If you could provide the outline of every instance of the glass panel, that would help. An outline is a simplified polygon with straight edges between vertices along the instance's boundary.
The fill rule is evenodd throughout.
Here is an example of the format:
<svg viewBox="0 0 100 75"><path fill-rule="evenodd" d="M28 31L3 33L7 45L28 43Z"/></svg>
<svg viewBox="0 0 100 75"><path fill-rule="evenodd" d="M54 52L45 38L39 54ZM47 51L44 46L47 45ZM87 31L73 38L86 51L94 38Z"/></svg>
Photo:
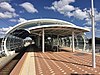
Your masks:
<svg viewBox="0 0 100 75"><path fill-rule="evenodd" d="M78 45L79 49L83 49L84 45L84 41L82 37L83 36L77 36L78 41Z"/></svg>

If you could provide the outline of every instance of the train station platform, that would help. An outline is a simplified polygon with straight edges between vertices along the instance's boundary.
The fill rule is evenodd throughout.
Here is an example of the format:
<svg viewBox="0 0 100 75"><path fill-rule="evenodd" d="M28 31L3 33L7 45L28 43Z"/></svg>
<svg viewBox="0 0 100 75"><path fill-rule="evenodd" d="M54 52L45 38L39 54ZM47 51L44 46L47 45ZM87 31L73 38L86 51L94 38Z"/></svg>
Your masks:
<svg viewBox="0 0 100 75"><path fill-rule="evenodd" d="M91 66L92 62L92 55L87 53L77 52L64 51L56 52L47 52L43 53L38 51L39 49L36 50L36 48L30 48L32 47L28 48L28 50L23 56L15 67L10 74L11 75L100 75L100 56L96 56L96 66L98 67L94 68ZM35 52L36 51L38 52Z"/></svg>

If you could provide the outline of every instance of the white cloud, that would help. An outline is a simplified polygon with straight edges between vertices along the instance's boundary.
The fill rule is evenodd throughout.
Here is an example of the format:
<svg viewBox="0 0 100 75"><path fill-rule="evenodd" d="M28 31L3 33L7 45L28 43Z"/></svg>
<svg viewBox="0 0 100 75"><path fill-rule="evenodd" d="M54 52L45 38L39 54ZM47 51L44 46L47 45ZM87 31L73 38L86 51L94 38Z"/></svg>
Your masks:
<svg viewBox="0 0 100 75"><path fill-rule="evenodd" d="M8 28L0 28L0 31L5 32L12 28L10 25Z"/></svg>
<svg viewBox="0 0 100 75"><path fill-rule="evenodd" d="M70 2L75 2L75 0L59 0L61 1L57 1L53 2L51 7L44 7L45 9L49 9L56 10L62 14L67 13L65 12L73 11L75 9L74 6L68 4L72 3Z"/></svg>
<svg viewBox="0 0 100 75"><path fill-rule="evenodd" d="M0 18L10 18L14 17L19 16L19 15L13 12L0 12Z"/></svg>
<svg viewBox="0 0 100 75"><path fill-rule="evenodd" d="M78 7L73 6L69 3L75 2L75 0L59 0L61 1L56 1L52 3L52 6L48 7L43 7L46 9L57 11L61 14L63 14L65 16L69 17L73 17L80 20L84 20L86 23L83 24L86 25L91 25L91 20L90 16L91 12L91 9L86 9L88 8L81 9ZM100 22L100 12L98 12L95 8L95 23L97 26L97 22Z"/></svg>
<svg viewBox="0 0 100 75"><path fill-rule="evenodd" d="M45 7L45 9L51 9L55 11L57 11L61 14L65 14L63 15L70 17L72 16L81 20L85 19L87 16L87 12L84 10L88 10L86 8L82 10L77 7L75 7L69 4L76 1L74 0L59 0L61 1L57 1L53 2L51 7Z"/></svg>
<svg viewBox="0 0 100 75"><path fill-rule="evenodd" d="M84 10L88 10L86 8L82 10L77 7L75 7L69 4L76 1L74 0L59 0L61 1L57 1L53 2L51 7L47 7L46 9L50 9L58 11L60 13L65 15L66 16L71 17L72 16L81 20L84 20L87 16L88 18L87 12Z"/></svg>
<svg viewBox="0 0 100 75"><path fill-rule="evenodd" d="M0 28L0 38L3 38L6 34L7 31L12 28L11 26L7 28Z"/></svg>
<svg viewBox="0 0 100 75"><path fill-rule="evenodd" d="M70 17L74 15L72 14L74 13L68 12L64 15Z"/></svg>
<svg viewBox="0 0 100 75"><path fill-rule="evenodd" d="M92 27L85 26L85 28L90 29L90 31Z"/></svg>
<svg viewBox="0 0 100 75"><path fill-rule="evenodd" d="M75 8L73 6L69 5L65 5L65 6L60 9L60 10L69 11L73 11Z"/></svg>
<svg viewBox="0 0 100 75"><path fill-rule="evenodd" d="M21 23L19 22L23 22L27 21L27 20L23 18L19 18L18 22Z"/></svg>
<svg viewBox="0 0 100 75"><path fill-rule="evenodd" d="M19 15L15 13L15 10L9 3L5 2L1 2L0 5L1 12L0 13L0 18L11 18L19 16Z"/></svg>
<svg viewBox="0 0 100 75"><path fill-rule="evenodd" d="M95 14L95 19L96 21L100 21L100 13L96 15Z"/></svg>
<svg viewBox="0 0 100 75"><path fill-rule="evenodd" d="M17 20L15 19L10 19L9 21L13 22L17 22Z"/></svg>
<svg viewBox="0 0 100 75"><path fill-rule="evenodd" d="M85 21L87 22L83 24L85 25L91 25L91 20L87 20L89 21Z"/></svg>
<svg viewBox="0 0 100 75"><path fill-rule="evenodd" d="M8 21L14 22L18 22L19 23L27 21L27 20L23 18L19 18L17 19L11 19Z"/></svg>
<svg viewBox="0 0 100 75"><path fill-rule="evenodd" d="M57 9L58 9L70 4L71 3L76 1L74 0L59 0L61 1L56 1L52 3L53 6Z"/></svg>
<svg viewBox="0 0 100 75"><path fill-rule="evenodd" d="M0 18L11 18L13 16L7 15L4 13L0 13Z"/></svg>
<svg viewBox="0 0 100 75"><path fill-rule="evenodd" d="M44 9L54 10L55 12L55 8L52 6L50 7L44 7Z"/></svg>
<svg viewBox="0 0 100 75"><path fill-rule="evenodd" d="M99 13L96 9L95 11L95 21L100 21L100 11Z"/></svg>
<svg viewBox="0 0 100 75"><path fill-rule="evenodd" d="M38 12L38 10L33 6L35 5L30 4L32 3L26 2L22 4L19 5L22 6L27 12L32 13Z"/></svg>
<svg viewBox="0 0 100 75"><path fill-rule="evenodd" d="M95 25L98 25L97 21L98 22L100 22L100 11L99 13L96 9L94 10L95 14ZM85 10L89 13L88 14L90 13L90 16L89 14L88 17L84 20L87 22L83 25L91 25L91 16L90 18L91 14L90 12L92 11L90 10Z"/></svg>
<svg viewBox="0 0 100 75"><path fill-rule="evenodd" d="M82 10L78 8L73 12L73 15L74 17L79 19L82 20L83 20L88 17L88 13L87 12Z"/></svg>
<svg viewBox="0 0 100 75"><path fill-rule="evenodd" d="M5 2L1 2L0 4L0 8L7 11L11 12L15 12L15 10L9 3Z"/></svg>

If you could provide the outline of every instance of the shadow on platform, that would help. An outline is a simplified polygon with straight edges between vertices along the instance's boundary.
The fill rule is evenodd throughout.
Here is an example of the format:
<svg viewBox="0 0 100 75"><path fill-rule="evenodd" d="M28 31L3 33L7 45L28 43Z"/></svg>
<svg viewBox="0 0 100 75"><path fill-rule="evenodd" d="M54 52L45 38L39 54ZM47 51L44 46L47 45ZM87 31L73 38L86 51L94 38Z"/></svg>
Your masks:
<svg viewBox="0 0 100 75"><path fill-rule="evenodd" d="M55 59L43 58L39 56L35 56L35 57L43 59L56 61L61 62L73 64L84 66L91 67L93 66L83 64L72 62L71 62L60 60Z"/></svg>

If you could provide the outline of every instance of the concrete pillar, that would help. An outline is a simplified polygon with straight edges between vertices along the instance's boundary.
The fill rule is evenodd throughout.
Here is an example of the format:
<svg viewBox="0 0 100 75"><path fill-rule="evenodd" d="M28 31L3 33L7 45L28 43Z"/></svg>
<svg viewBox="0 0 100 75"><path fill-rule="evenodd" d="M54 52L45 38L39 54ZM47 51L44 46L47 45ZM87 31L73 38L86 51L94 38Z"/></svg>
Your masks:
<svg viewBox="0 0 100 75"><path fill-rule="evenodd" d="M42 51L44 54L45 46L45 38L44 29L42 29Z"/></svg>
<svg viewBox="0 0 100 75"><path fill-rule="evenodd" d="M74 41L74 31L72 31L72 52L76 51L75 50Z"/></svg>

